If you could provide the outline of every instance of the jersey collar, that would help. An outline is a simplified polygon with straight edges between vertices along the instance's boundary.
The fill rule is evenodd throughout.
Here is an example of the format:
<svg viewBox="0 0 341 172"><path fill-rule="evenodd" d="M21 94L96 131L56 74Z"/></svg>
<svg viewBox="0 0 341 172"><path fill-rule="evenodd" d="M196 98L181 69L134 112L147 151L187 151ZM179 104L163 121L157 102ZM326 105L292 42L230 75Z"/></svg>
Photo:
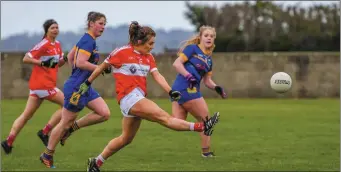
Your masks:
<svg viewBox="0 0 341 172"><path fill-rule="evenodd" d="M197 44L197 45L200 49L205 55L209 55L210 53L207 51L206 51L204 47L200 46L200 44Z"/></svg>
<svg viewBox="0 0 341 172"><path fill-rule="evenodd" d="M89 31L86 32L94 39L96 39L96 37Z"/></svg>
<svg viewBox="0 0 341 172"><path fill-rule="evenodd" d="M131 43L127 44L130 46L133 51L134 52L140 55L141 53L134 49L133 45Z"/></svg>

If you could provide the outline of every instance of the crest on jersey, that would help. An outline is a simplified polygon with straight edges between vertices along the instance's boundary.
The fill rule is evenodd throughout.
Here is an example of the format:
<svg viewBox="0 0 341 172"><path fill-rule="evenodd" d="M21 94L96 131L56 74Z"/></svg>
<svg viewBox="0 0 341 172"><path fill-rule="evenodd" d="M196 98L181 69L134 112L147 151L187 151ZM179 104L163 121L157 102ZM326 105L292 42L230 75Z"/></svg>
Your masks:
<svg viewBox="0 0 341 172"><path fill-rule="evenodd" d="M131 72L132 73L134 74L137 70L135 66L133 64L129 69Z"/></svg>
<svg viewBox="0 0 341 172"><path fill-rule="evenodd" d="M200 70L204 70L205 68L205 66L200 64L196 64L196 68Z"/></svg>
<svg viewBox="0 0 341 172"><path fill-rule="evenodd" d="M207 63L209 66L210 68L212 66L212 62L211 58L207 58Z"/></svg>

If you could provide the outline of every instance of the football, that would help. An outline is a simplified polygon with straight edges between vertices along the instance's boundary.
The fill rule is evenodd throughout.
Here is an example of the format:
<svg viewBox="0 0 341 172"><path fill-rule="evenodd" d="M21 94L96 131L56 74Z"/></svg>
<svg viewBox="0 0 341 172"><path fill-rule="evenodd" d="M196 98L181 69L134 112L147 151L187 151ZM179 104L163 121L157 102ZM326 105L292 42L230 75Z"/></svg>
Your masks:
<svg viewBox="0 0 341 172"><path fill-rule="evenodd" d="M270 84L272 89L276 92L279 93L284 93L286 92L291 88L292 84L292 80L289 74L288 74L284 72L278 72L274 74L273 74L270 80Z"/></svg>

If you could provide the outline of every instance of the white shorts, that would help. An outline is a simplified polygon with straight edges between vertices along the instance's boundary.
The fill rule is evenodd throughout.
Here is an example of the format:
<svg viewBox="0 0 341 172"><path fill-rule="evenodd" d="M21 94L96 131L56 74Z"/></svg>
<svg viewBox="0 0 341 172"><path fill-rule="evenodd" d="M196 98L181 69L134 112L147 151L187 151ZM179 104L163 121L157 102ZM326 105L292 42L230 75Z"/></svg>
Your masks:
<svg viewBox="0 0 341 172"><path fill-rule="evenodd" d="M128 94L120 100L120 108L123 115L123 116L128 117L136 117L135 115L129 114L129 110L139 101L144 98L145 98L143 90L142 90L139 88L135 88Z"/></svg>
<svg viewBox="0 0 341 172"><path fill-rule="evenodd" d="M57 94L57 92L58 92L61 90L56 87L55 88L47 90L30 90L30 96L32 96L40 98L50 98Z"/></svg>

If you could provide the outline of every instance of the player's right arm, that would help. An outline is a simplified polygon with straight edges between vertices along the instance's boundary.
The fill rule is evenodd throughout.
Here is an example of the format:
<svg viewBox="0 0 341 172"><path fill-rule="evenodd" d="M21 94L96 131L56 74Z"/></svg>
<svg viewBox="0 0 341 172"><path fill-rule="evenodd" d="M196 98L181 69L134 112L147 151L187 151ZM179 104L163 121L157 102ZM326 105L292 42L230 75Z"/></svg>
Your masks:
<svg viewBox="0 0 341 172"><path fill-rule="evenodd" d="M76 47L74 46L67 55L67 61L70 66L72 66L74 64L74 60L75 52Z"/></svg>
<svg viewBox="0 0 341 172"><path fill-rule="evenodd" d="M33 47L30 51L26 53L23 59L23 63L29 64L33 64L36 65L41 66L42 62L43 61L39 60L41 55L46 51L46 46L45 46L48 42L46 40L42 40L42 41Z"/></svg>
<svg viewBox="0 0 341 172"><path fill-rule="evenodd" d="M108 57L104 60L104 62L99 65L93 72L87 80L88 84L90 84L106 69L107 69L112 66L116 68L120 68L122 65L122 63L120 57L122 56L119 49L115 49L114 51L110 53Z"/></svg>
<svg viewBox="0 0 341 172"><path fill-rule="evenodd" d="M177 59L174 61L173 66L176 70L179 73L186 77L187 76L190 74L185 68L184 65L184 63L188 61L189 58L192 54L194 50L191 46L188 46L184 48L184 49Z"/></svg>
<svg viewBox="0 0 341 172"><path fill-rule="evenodd" d="M76 46L76 56L74 60L76 60L76 66L81 69L90 71L94 71L96 69L97 65L93 64L88 61L95 47L94 46L94 41L92 40L85 40L81 42L80 42L78 46L77 48Z"/></svg>

